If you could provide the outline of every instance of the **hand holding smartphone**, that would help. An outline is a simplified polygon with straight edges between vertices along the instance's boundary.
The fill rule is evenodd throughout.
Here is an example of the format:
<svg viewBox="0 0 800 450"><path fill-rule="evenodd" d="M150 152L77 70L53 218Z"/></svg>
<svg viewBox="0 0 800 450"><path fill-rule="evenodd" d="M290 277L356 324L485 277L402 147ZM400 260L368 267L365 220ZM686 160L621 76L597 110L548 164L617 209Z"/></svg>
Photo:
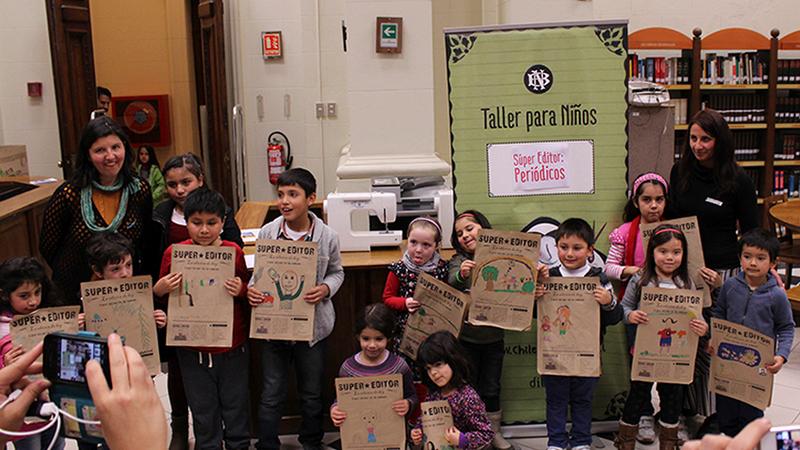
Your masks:
<svg viewBox="0 0 800 450"><path fill-rule="evenodd" d="M80 332L76 334L60 333L53 333L46 336L44 340L43 363L43 374L52 384L49 391L51 399L60 409L83 420L97 421L96 409L87 384L86 367L88 362L92 360L98 361L106 378L110 380L109 352L106 339L94 333ZM62 436L78 439L83 442L95 444L104 442L102 430L99 425L85 424L65 417Z"/></svg>

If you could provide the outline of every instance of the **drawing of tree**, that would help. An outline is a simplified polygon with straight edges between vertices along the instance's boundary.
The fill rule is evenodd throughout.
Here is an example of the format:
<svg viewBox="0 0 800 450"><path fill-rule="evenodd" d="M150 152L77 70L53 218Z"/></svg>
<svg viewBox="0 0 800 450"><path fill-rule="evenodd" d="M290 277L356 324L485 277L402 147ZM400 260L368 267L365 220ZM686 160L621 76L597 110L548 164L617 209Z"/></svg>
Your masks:
<svg viewBox="0 0 800 450"><path fill-rule="evenodd" d="M496 281L499 275L499 270L494 266L487 266L482 269L481 274L482 277L486 282L485 290L490 291L494 291L494 281Z"/></svg>

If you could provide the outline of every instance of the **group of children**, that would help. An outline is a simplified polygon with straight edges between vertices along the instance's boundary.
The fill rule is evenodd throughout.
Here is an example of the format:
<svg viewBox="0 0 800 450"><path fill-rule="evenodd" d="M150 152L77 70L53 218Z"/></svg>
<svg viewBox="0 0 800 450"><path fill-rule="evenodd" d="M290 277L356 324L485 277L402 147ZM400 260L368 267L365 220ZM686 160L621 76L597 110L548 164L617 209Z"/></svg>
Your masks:
<svg viewBox="0 0 800 450"><path fill-rule="evenodd" d="M451 240L457 254L447 263L439 253L443 230L436 220L423 216L410 222L407 247L402 259L390 265L382 302L368 305L356 322L355 334L362 350L342 363L340 377L403 374L403 399L391 405L396 414L409 418L411 442L420 444L425 432L414 418L420 400L449 400L454 426L445 433L450 445L466 449L512 447L500 436L500 381L504 349L502 329L464 324L458 339L448 332L437 332L421 343L415 362L398 353L398 343L408 315L416 313L421 305L412 297L420 272L425 272L461 290L469 291L478 231L492 227L484 215L474 209L457 215ZM169 364L171 390L176 377L192 411L197 448L248 449L250 441L248 382L250 356L247 335L249 307L258 307L264 300L263 293L253 288L228 207L219 194L204 187L200 162L185 155L167 163L164 169L169 199L160 205L163 256L154 292L157 305L166 309L168 293L181 285L181 273L171 273L171 244L236 247L235 277L223 282L234 303L233 346L226 348L176 348L175 364ZM316 198L316 180L306 169L290 169L278 178L278 205L281 216L263 227L258 239L280 239L318 242L319 250L316 281L302 299L315 306L314 332L311 342L262 341L261 350L263 390L258 409L258 449L279 449L278 430L287 389L289 367L294 364L302 416L299 439L305 449L321 448L324 408L322 401L323 375L326 340L333 329L335 316L331 299L344 280L336 234L308 209ZM681 230L666 224L655 229L645 250L638 227L663 219L668 187L665 180L656 174L645 174L636 179L626 209L626 222L609 235L611 246L605 270L590 264L595 242L594 231L585 220L574 218L563 221L555 235L560 265L550 269L540 267L540 276L599 276L602 286L593 293L601 313L601 342L606 327L623 321L632 328L649 320L638 306L642 286L696 290L688 270L688 245ZM795 329L789 304L773 273L778 247L777 240L764 230L752 230L741 237L739 248L742 271L715 291L715 306L705 315L740 323L776 339L776 357L765 368L775 374L787 360ZM549 450L568 448L588 450L591 440L591 405L598 377L544 376ZM41 265L32 258L15 258L0 265L0 335L0 364L7 364L22 353L7 337L10 317L53 305L49 294L50 284ZM95 238L86 250L96 280L132 276L130 243L114 234ZM642 419L654 415L648 407L652 383L632 381L615 445L624 450L633 449ZM684 385L657 383L660 396L659 432L660 449L671 450L678 444L678 420L685 393ZM720 430L731 435L764 412L729 397L717 395ZM353 413L332 405L329 412L334 425L341 426ZM706 337L709 327L705 317L691 321L691 332ZM168 315L158 308L153 319L163 328ZM622 280L623 288L615 293L608 279ZM543 282L536 289L536 301L544 301ZM567 417L573 421L568 433Z"/></svg>

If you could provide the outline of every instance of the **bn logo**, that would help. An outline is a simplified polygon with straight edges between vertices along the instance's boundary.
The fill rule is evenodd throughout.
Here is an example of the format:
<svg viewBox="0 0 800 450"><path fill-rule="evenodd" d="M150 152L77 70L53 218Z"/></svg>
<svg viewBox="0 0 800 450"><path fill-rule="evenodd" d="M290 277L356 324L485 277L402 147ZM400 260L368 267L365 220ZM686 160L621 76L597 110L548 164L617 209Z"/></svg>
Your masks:
<svg viewBox="0 0 800 450"><path fill-rule="evenodd" d="M531 92L535 94L542 94L547 92L552 87L553 81L553 74L549 68L541 64L537 64L532 66L525 72L523 82L526 88Z"/></svg>

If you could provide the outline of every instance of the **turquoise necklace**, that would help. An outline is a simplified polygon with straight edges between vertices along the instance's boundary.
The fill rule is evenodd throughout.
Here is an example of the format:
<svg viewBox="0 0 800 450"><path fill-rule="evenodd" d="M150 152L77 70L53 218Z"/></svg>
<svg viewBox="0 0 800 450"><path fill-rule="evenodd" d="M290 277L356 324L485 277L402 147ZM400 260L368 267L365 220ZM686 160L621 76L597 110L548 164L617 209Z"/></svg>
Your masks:
<svg viewBox="0 0 800 450"><path fill-rule="evenodd" d="M82 217L86 226L93 232L104 232L108 231L115 232L126 215L129 195L138 191L138 184L134 181L130 183L123 189L123 185L122 177L118 177L115 183L109 186L105 186L95 181L81 189L80 196L81 209ZM120 204L116 215L109 225L105 227L97 226L92 197L92 189L94 188L107 192L114 192L122 189Z"/></svg>

